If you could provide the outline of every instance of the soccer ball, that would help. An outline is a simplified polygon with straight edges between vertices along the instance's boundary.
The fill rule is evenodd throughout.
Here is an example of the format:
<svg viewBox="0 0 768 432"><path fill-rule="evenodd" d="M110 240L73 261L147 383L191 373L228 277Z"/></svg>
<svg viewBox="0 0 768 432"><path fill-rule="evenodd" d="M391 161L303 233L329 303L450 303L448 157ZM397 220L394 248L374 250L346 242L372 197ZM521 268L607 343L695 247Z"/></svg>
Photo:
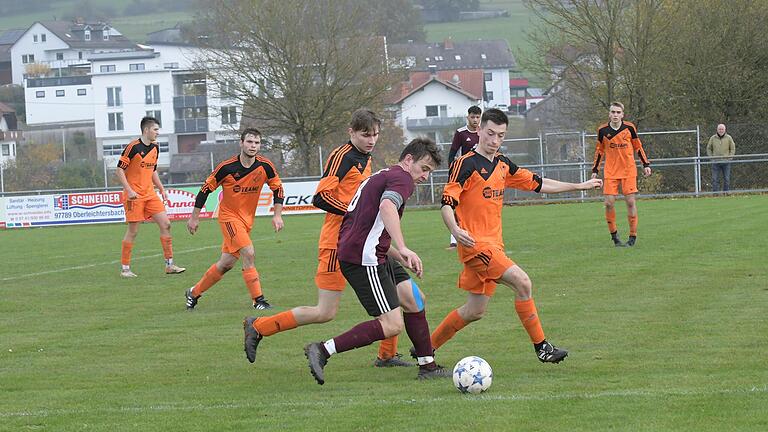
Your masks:
<svg viewBox="0 0 768 432"><path fill-rule="evenodd" d="M493 374L492 369L488 362L481 358L476 356L470 356L462 359L456 364L453 370L453 380L454 384L459 391L463 393L468 393L477 394L486 390L491 386Z"/></svg>

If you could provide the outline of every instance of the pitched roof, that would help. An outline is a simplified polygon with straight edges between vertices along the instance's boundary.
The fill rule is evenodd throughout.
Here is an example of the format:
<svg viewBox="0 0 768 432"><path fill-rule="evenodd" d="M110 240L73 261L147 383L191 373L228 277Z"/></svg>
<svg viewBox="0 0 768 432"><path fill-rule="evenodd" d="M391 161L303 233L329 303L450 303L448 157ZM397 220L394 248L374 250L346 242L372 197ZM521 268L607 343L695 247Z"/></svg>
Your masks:
<svg viewBox="0 0 768 432"><path fill-rule="evenodd" d="M398 98L396 95L391 102L393 104L398 104L418 91L421 90L431 83L436 82L443 85L449 90L457 92L472 100L477 100L482 99L472 94L453 83L442 79L433 75L427 80L418 85L404 91L402 91Z"/></svg>
<svg viewBox="0 0 768 432"><path fill-rule="evenodd" d="M389 55L394 58L401 59L411 58L414 62L408 61L403 62L408 70L428 70L430 65L436 66L438 70L475 69L517 69L517 64L506 40L475 40L456 42L449 39L442 43L413 43L393 44L389 46Z"/></svg>
<svg viewBox="0 0 768 432"><path fill-rule="evenodd" d="M67 21L39 21L38 23L44 26L60 39L72 48L95 49L122 49L133 48L137 45L122 35L110 34L109 39L104 41L102 37L93 38L87 41L83 38L85 29L92 30L99 30L110 29L109 25L104 23L93 23L89 24L75 23Z"/></svg>
<svg viewBox="0 0 768 432"><path fill-rule="evenodd" d="M13 29L3 32L0 36L0 45L13 45L26 31L26 29Z"/></svg>

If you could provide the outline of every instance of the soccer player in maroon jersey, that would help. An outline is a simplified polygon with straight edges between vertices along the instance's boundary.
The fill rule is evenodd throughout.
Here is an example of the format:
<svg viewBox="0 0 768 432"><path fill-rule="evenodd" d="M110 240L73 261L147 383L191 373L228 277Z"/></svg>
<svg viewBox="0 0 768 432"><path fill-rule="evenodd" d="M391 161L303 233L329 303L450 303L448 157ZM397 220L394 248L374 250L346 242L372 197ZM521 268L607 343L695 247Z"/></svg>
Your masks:
<svg viewBox="0 0 768 432"><path fill-rule="evenodd" d="M165 274L176 274L184 272L185 268L176 266L173 261L172 239L170 231L171 224L166 212L164 202L168 202L168 197L156 171L159 152L159 147L156 141L159 134L160 125L157 119L150 117L143 117L140 123L142 136L128 144L121 154L117 167L116 175L124 190L123 195L126 220L128 226L122 242L121 255L121 276L130 278L138 276L130 270L131 251L140 225L143 221L151 218L158 226L160 230L160 239L165 261ZM164 200L159 199L155 192L156 186Z"/></svg>
<svg viewBox="0 0 768 432"><path fill-rule="evenodd" d="M328 322L335 318L346 283L337 259L337 247L341 222L350 201L363 181L371 176L371 152L375 146L380 134L381 121L374 112L362 107L353 113L348 129L349 141L333 150L326 162L323 175L318 184L313 200L313 205L327 212L321 229L318 247L318 265L315 276L318 300L316 306L301 306L269 316L245 318L244 328L248 342L246 356L251 363L255 361L256 350L261 339L305 325ZM397 335L381 341L379 352L374 364L378 367L405 366L413 366L413 364L402 360L397 352ZM404 289L411 289L411 283L405 283Z"/></svg>
<svg viewBox="0 0 768 432"><path fill-rule="evenodd" d="M474 150L456 160L450 169L449 180L444 189L441 210L444 222L458 241L458 256L464 267L458 281L459 288L467 292L467 300L462 306L450 312L432 334L432 345L436 350L467 325L482 318L499 282L508 286L515 292L515 308L519 318L532 342L538 359L543 362L558 363L568 355L567 351L556 347L546 340L532 295L532 283L525 271L507 256L503 241L501 215L505 188L510 188L545 193L557 193L575 190L585 190L601 187L601 179L592 179L582 183L567 183L541 177L516 165L505 156L498 152L507 130L508 120L507 115L497 109L489 109L483 114L480 126L479 142Z"/></svg>
<svg viewBox="0 0 768 432"><path fill-rule="evenodd" d="M375 341L401 333L404 326L413 343L419 366L418 379L426 379L450 376L450 372L436 364L429 336L429 329L424 310L411 309L405 305L406 310L402 314L396 284L405 272L401 266L411 269L420 277L424 274L420 257L406 246L400 223L407 199L412 195L416 184L425 181L429 175L441 162L441 157L435 143L429 139L417 138L410 142L402 152L398 163L371 176L362 184L349 204L341 226L338 247L338 257L343 275L352 287L368 314L376 319L361 323L344 333L324 342L309 343L304 348L312 375L319 384L324 384L324 368L329 358L333 355L368 345Z"/></svg>
<svg viewBox="0 0 768 432"><path fill-rule="evenodd" d="M466 154L476 146L479 140L478 130L482 112L479 106L471 106L468 110L467 123L464 127L458 128L454 134L448 158L448 166L452 164L456 157ZM457 245L454 236L450 234L450 242L447 249L455 249Z"/></svg>

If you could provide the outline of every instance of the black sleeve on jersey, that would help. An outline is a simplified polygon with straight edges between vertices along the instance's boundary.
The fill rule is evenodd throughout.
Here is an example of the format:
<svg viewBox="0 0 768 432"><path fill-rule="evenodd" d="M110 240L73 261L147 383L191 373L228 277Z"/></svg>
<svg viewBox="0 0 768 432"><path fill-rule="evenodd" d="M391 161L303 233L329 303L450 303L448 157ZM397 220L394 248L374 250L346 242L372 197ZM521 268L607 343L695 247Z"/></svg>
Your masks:
<svg viewBox="0 0 768 432"><path fill-rule="evenodd" d="M344 216L345 212L333 206L327 201L326 197L322 196L327 192L322 192L313 196L312 205L326 212Z"/></svg>
<svg viewBox="0 0 768 432"><path fill-rule="evenodd" d="M533 178L539 185L534 191L538 193L540 192L543 185L543 180L539 175L535 174L533 174Z"/></svg>
<svg viewBox="0 0 768 432"><path fill-rule="evenodd" d="M196 197L195 203L194 206L195 208L202 209L205 204L205 203L210 192L210 191L203 190L203 188L201 188Z"/></svg>
<svg viewBox="0 0 768 432"><path fill-rule="evenodd" d="M631 136L632 139L637 139L638 137L637 132L634 127L627 125L628 130L629 129Z"/></svg>
<svg viewBox="0 0 768 432"><path fill-rule="evenodd" d="M128 149L129 146L126 146L121 154L121 156L126 156L129 160L130 161L139 151L137 148L139 144L135 144L137 145L130 146L131 147L131 151L127 153L126 153ZM123 170L127 169L129 164L124 163L118 159L117 167L123 169Z"/></svg>

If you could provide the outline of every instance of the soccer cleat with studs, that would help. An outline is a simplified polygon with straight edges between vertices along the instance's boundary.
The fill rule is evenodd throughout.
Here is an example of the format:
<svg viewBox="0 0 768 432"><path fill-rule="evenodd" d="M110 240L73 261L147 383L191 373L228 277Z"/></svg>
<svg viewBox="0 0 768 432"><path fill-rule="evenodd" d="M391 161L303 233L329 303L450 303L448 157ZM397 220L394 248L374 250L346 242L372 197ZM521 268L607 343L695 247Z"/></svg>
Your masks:
<svg viewBox="0 0 768 432"><path fill-rule="evenodd" d="M193 288L190 288L185 291L186 307L187 310L194 310L200 296L195 297L192 292Z"/></svg>
<svg viewBox="0 0 768 432"><path fill-rule="evenodd" d="M568 351L558 348L548 342L545 340L541 343L533 346L538 358L541 362L548 363L559 363L568 356Z"/></svg>
<svg viewBox="0 0 768 432"><path fill-rule="evenodd" d="M397 353L392 358L384 359L377 357L374 363L374 367L411 367L415 365L410 362L406 361L402 359L402 354Z"/></svg>
<svg viewBox="0 0 768 432"><path fill-rule="evenodd" d="M636 241L636 236L630 235L627 242L626 241L626 246L631 247L635 245Z"/></svg>
<svg viewBox="0 0 768 432"><path fill-rule="evenodd" d="M440 378L447 378L452 376L452 372L441 366L434 363L434 367L430 368L424 367L420 367L418 372L417 379L422 380L426 380Z"/></svg>
<svg viewBox="0 0 768 432"><path fill-rule="evenodd" d="M265 299L263 295L253 299L253 305L254 309L258 310L262 310L271 309L272 305Z"/></svg>
<svg viewBox="0 0 768 432"><path fill-rule="evenodd" d="M305 355L308 360L311 373L319 385L324 385L324 368L327 363L329 356L327 355L321 342L315 342L306 345L304 348Z"/></svg>
<svg viewBox="0 0 768 432"><path fill-rule="evenodd" d="M250 363L254 363L255 361L257 349L259 343L263 337L253 326L253 324L256 319L255 317L245 317L243 321L244 337L244 349L247 358Z"/></svg>
<svg viewBox="0 0 768 432"><path fill-rule="evenodd" d="M171 265L166 266L165 271L166 274L178 274L183 273L186 269L187 268L176 266L175 264L171 264Z"/></svg>
<svg viewBox="0 0 768 432"><path fill-rule="evenodd" d="M612 233L611 234L611 238L613 242L615 247L626 247L627 245L622 242L619 238L618 236L618 232L614 232Z"/></svg>

